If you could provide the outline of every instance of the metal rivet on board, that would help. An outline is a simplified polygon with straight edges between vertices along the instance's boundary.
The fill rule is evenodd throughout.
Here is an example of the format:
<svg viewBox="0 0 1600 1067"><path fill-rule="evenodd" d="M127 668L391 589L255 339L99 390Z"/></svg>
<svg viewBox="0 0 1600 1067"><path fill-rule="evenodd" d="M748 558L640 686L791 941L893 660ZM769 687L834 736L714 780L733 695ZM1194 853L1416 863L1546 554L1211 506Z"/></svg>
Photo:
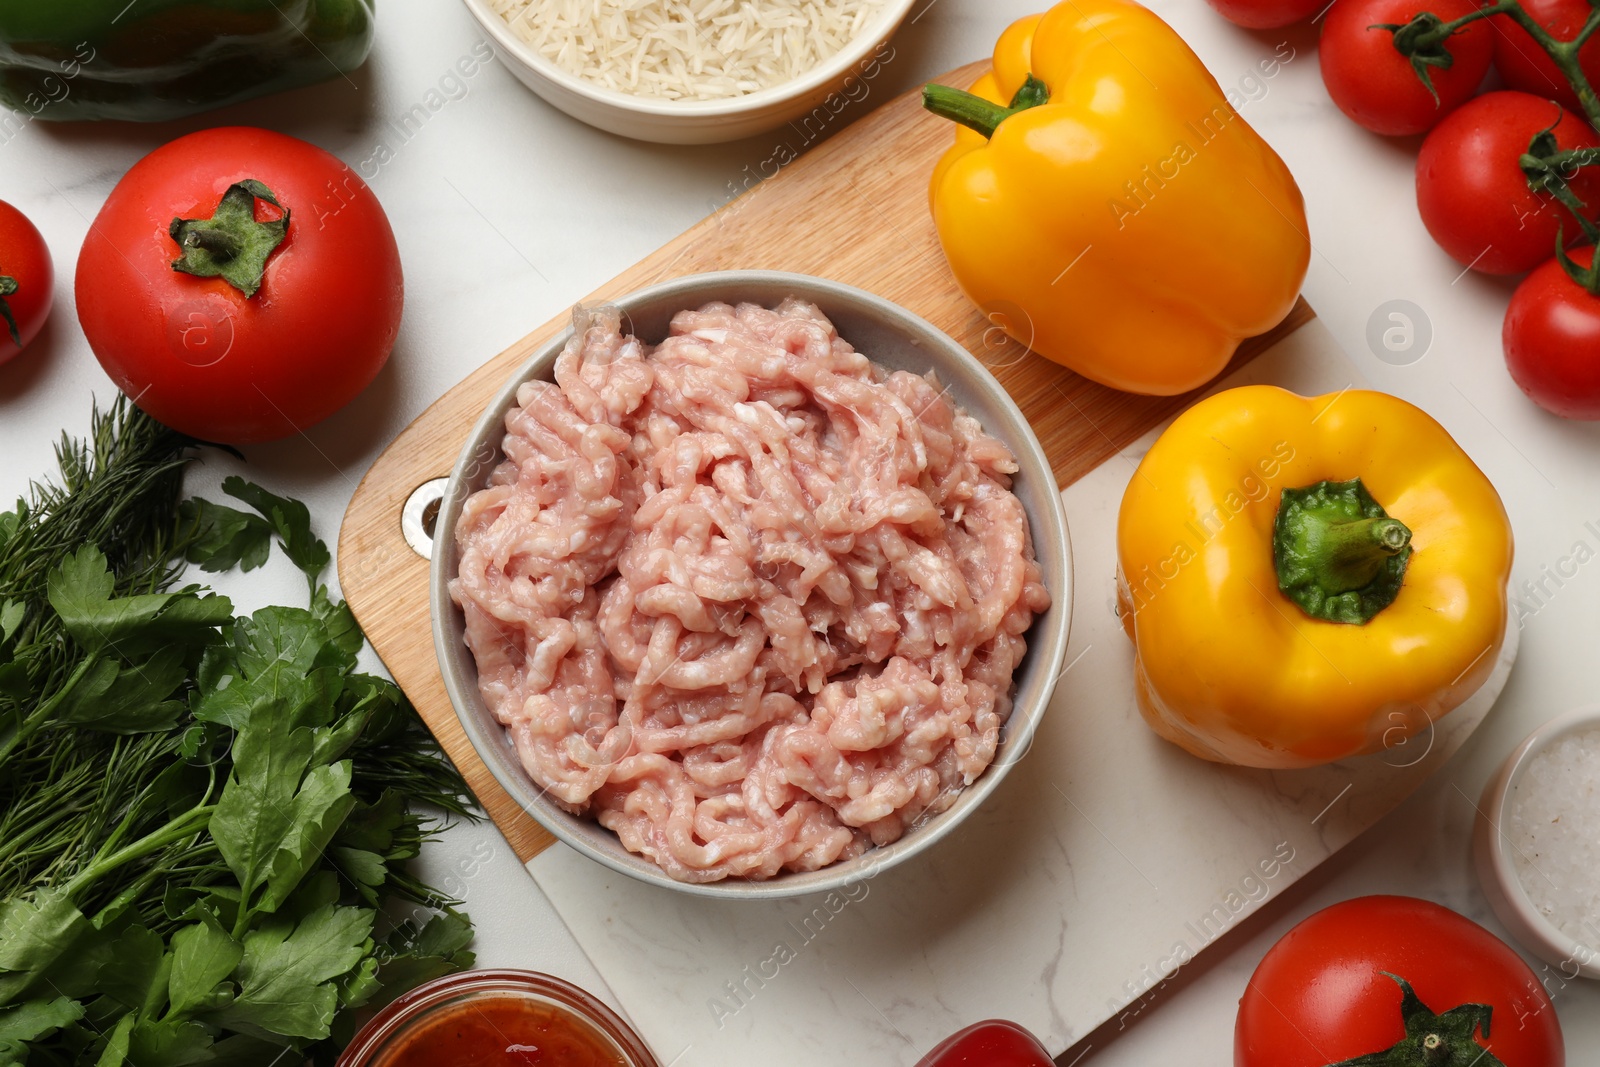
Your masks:
<svg viewBox="0 0 1600 1067"><path fill-rule="evenodd" d="M431 559L434 543L433 536L448 478L440 477L426 482L413 491L402 508L401 523L402 533L408 545L425 559Z"/></svg>

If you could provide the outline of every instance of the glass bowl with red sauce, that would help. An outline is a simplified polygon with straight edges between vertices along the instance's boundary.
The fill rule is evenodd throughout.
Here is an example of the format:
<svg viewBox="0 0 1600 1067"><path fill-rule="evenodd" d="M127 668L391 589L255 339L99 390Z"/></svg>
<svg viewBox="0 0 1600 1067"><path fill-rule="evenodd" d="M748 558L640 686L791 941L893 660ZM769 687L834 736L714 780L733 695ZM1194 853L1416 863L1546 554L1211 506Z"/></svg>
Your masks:
<svg viewBox="0 0 1600 1067"><path fill-rule="evenodd" d="M658 1067L657 1061L635 1032L607 1006L580 988L543 973L517 970L479 970L450 975L422 985L394 1000L367 1023L338 1060L337 1067Z"/></svg>

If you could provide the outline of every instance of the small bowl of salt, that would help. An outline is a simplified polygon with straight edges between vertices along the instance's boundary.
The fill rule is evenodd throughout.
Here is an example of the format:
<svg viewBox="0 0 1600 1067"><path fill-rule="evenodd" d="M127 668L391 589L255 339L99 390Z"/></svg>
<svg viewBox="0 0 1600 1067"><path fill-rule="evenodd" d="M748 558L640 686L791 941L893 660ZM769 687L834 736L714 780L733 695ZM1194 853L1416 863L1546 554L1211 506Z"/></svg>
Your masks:
<svg viewBox="0 0 1600 1067"><path fill-rule="evenodd" d="M1562 977L1600 978L1600 704L1573 710L1536 729L1514 750L1488 784L1479 807L1474 836L1475 861L1482 886L1497 916L1524 947L1562 972Z"/></svg>

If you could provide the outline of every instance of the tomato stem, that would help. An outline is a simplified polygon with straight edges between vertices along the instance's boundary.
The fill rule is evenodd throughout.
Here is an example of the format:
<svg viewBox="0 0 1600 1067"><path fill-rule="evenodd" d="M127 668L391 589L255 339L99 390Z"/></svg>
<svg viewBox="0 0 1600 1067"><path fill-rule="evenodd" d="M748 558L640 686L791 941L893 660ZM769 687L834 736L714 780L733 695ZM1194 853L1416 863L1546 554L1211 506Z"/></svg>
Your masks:
<svg viewBox="0 0 1600 1067"><path fill-rule="evenodd" d="M182 253L171 264L173 270L201 277L220 277L251 299L259 290L268 260L286 238L291 212L281 205L267 186L252 178L228 187L211 218L193 219L173 218L168 232ZM255 214L258 199L282 211L281 218L264 222L256 221Z"/></svg>
<svg viewBox="0 0 1600 1067"><path fill-rule="evenodd" d="M1448 22L1424 11L1406 24L1378 26L1392 31L1395 48L1410 59L1420 78L1438 100L1427 67L1449 68L1449 54L1443 42L1470 23L1501 14L1516 22L1541 48L1567 80L1578 99L1591 126L1600 131L1600 98L1583 70L1578 53L1600 29L1600 6L1591 11L1580 31L1570 40L1560 41L1525 10L1519 0L1500 0ZM1573 216L1589 244L1600 244L1600 232L1591 218L1589 209L1570 188L1570 180L1581 167L1600 165L1600 150L1590 148L1561 150L1554 139L1554 126L1537 134L1518 161L1531 192L1556 198ZM1558 230L1556 255L1566 273L1589 293L1600 295L1600 274L1592 260L1589 268L1579 267L1566 252L1564 236ZM1558 125L1562 108L1556 103Z"/></svg>
<svg viewBox="0 0 1600 1067"><path fill-rule="evenodd" d="M1497 1057L1475 1039L1475 1033L1489 1038L1493 1011L1491 1005L1471 1003L1459 1005L1437 1014L1426 1006L1405 979L1386 971L1380 973L1394 981L1401 991L1401 1016L1405 1037L1391 1047L1338 1062L1328 1067L1447 1067L1452 1064L1470 1064L1474 1067L1506 1067Z"/></svg>
<svg viewBox="0 0 1600 1067"><path fill-rule="evenodd" d="M1580 167L1600 164L1600 148L1560 149L1554 135L1553 125L1533 136L1527 151L1519 159L1519 165L1531 190L1537 194L1548 195L1559 201L1577 221L1585 241L1591 245L1600 244L1600 229L1591 217L1591 211L1571 187L1570 182ZM1556 258L1572 280L1591 294L1600 294L1600 271L1595 268L1592 255L1590 268L1582 268L1567 254L1564 227L1559 227L1556 240ZM1559 104L1557 108L1557 126L1560 121Z"/></svg>
<svg viewBox="0 0 1600 1067"><path fill-rule="evenodd" d="M1564 271L1573 281L1591 295L1600 296L1600 269L1597 265L1593 247L1589 248L1591 264L1587 267L1580 266L1572 257L1564 246L1558 232L1556 258Z"/></svg>
<svg viewBox="0 0 1600 1067"><path fill-rule="evenodd" d="M1444 21L1432 13L1422 12L1406 24L1374 26L1390 30L1394 37L1395 47L1411 61L1426 86L1434 91L1426 67L1435 65L1447 70L1449 61L1441 62L1437 57L1450 55L1443 42L1472 22L1502 14L1514 21L1539 45L1566 78L1577 96L1591 125L1600 130L1600 99L1581 67L1578 54L1583 45L1600 29L1600 8L1592 11L1579 33L1569 42L1557 39L1523 8L1519 0L1497 0L1491 4L1450 21Z"/></svg>
<svg viewBox="0 0 1600 1067"><path fill-rule="evenodd" d="M1561 121L1562 109L1552 102L1556 110L1556 123L1532 137L1527 151L1519 157L1518 164L1524 175L1528 186L1536 195L1549 195L1561 203L1577 220L1581 229L1591 243L1600 238L1600 234L1590 217L1590 210L1571 188L1570 181L1582 166L1600 163L1600 150L1589 148L1562 150L1556 140L1554 131Z"/></svg>
<svg viewBox="0 0 1600 1067"><path fill-rule="evenodd" d="M14 277L6 275L0 275L0 317L4 318L12 341L20 348L22 341L18 324L6 298L16 294L19 290L19 286Z"/></svg>

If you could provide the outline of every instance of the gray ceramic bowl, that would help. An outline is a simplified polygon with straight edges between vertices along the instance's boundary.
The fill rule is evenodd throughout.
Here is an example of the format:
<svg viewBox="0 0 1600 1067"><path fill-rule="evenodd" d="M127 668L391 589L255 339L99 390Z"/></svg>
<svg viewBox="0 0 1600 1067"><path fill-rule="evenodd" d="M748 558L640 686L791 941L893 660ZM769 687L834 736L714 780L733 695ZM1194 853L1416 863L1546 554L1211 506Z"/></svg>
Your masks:
<svg viewBox="0 0 1600 1067"><path fill-rule="evenodd" d="M712 897L773 898L823 891L861 880L923 851L950 832L996 788L1011 765L1025 752L1054 689L1067 646L1071 604L1071 555L1064 512L1048 460L1020 410L991 374L960 345L922 319L870 293L829 280L761 270L689 275L616 300L636 336L652 344L666 337L672 314L713 301L753 302L772 307L789 295L816 303L851 344L885 368L937 373L958 404L1013 450L1021 468L1014 485L1029 517L1035 548L1054 605L1028 631L1028 652L1017 672L1015 706L993 765L943 812L914 827L895 843L815 872L783 874L767 881L733 879L705 884L677 883L649 860L624 850L615 835L591 820L573 816L548 800L525 772L506 733L480 698L474 661L463 640L464 618L446 588L459 566L453 530L466 497L483 486L502 457L503 420L521 383L534 378L552 380L554 361L571 336L570 328L553 339L515 373L490 404L463 447L441 502L435 533L431 580L435 644L444 681L468 737L501 786L558 839L616 871L667 888Z"/></svg>

